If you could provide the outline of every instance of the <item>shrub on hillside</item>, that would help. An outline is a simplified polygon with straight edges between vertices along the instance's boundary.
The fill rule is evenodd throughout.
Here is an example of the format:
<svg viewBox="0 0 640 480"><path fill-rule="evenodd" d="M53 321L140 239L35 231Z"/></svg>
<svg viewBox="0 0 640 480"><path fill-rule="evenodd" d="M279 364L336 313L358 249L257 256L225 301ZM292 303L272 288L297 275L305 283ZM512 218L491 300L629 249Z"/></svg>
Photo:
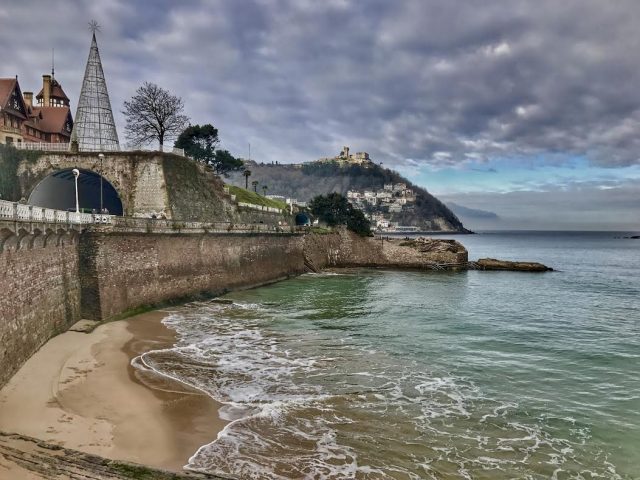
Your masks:
<svg viewBox="0 0 640 480"><path fill-rule="evenodd" d="M309 203L309 208L313 215L323 221L329 226L345 225L350 230L362 236L371 235L371 225L362 212L351 205L346 197L338 193L329 193L331 194L315 196Z"/></svg>

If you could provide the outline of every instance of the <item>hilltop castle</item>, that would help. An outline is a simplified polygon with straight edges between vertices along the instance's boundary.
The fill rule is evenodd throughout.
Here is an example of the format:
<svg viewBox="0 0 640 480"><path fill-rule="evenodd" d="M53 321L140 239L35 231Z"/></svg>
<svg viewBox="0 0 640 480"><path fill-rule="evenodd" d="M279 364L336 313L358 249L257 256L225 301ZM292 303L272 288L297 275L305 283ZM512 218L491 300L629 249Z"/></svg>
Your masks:
<svg viewBox="0 0 640 480"><path fill-rule="evenodd" d="M350 149L348 146L344 146L341 152L337 156L329 158L322 158L317 161L322 162L336 162L342 165L352 164L353 165L366 165L373 164L367 152L357 152L350 155Z"/></svg>

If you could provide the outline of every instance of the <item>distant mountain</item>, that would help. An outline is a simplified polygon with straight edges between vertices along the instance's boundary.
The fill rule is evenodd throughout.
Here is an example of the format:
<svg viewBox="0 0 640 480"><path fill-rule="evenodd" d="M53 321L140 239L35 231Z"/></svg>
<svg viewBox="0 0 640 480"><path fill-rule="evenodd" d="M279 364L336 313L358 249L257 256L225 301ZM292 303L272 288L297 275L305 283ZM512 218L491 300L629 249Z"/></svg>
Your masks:
<svg viewBox="0 0 640 480"><path fill-rule="evenodd" d="M425 231L450 231L463 232L467 231L456 215L440 201L422 188L414 184L396 172L373 163L363 164L341 164L337 162L312 162L294 165L288 164L259 164L255 162L245 161L246 166L252 173L249 179L249 184L253 181L258 181L260 186L267 185L268 193L295 198L301 201L307 201L318 195L336 192L346 195L348 190L377 190L389 183L404 183L416 192L416 203L399 213L391 213L391 220L402 225L416 226ZM245 179L241 172L236 172L226 181L231 184L244 187Z"/></svg>
<svg viewBox="0 0 640 480"><path fill-rule="evenodd" d="M470 208L457 204L453 202L449 202L446 204L448 207L456 216L467 218L482 219L490 220L488 219L497 220L500 218L496 213L489 211L477 209Z"/></svg>

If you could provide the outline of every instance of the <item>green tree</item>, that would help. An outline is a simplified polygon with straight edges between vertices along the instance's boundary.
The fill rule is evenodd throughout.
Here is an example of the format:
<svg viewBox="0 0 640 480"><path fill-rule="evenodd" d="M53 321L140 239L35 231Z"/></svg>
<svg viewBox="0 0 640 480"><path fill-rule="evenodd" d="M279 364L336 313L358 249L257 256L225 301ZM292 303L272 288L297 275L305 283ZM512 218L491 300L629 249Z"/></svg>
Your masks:
<svg viewBox="0 0 640 480"><path fill-rule="evenodd" d="M325 222L330 226L346 225L348 229L362 236L366 236L371 234L371 225L364 215L363 212L353 207L346 197L338 193L331 193L326 195L320 195L313 198L309 203L309 208L313 215Z"/></svg>
<svg viewBox="0 0 640 480"><path fill-rule="evenodd" d="M174 147L184 149L186 155L200 162L207 163L215 157L215 151L216 147L219 143L218 130L210 124L204 125L192 125L188 127L180 134L175 143Z"/></svg>
<svg viewBox="0 0 640 480"><path fill-rule="evenodd" d="M211 166L214 170L216 174L221 175L228 176L228 173L241 170L244 166L244 164L242 160L233 156L228 150L224 150L218 149L215 153L215 159Z"/></svg>
<svg viewBox="0 0 640 480"><path fill-rule="evenodd" d="M268 189L268 186L264 185L262 187L263 192L263 196L267 197L266 196L266 193Z"/></svg>
<svg viewBox="0 0 640 480"><path fill-rule="evenodd" d="M254 180L253 182L252 180L252 185L255 193L257 193L257 186L259 183L258 181Z"/></svg>
<svg viewBox="0 0 640 480"><path fill-rule="evenodd" d="M219 143L218 130L210 124L205 125L193 125L186 128L179 136L175 143L175 147L184 149L186 155L212 168L216 174L226 176L231 172L240 170L243 166L243 161L232 156L228 150L215 149Z"/></svg>

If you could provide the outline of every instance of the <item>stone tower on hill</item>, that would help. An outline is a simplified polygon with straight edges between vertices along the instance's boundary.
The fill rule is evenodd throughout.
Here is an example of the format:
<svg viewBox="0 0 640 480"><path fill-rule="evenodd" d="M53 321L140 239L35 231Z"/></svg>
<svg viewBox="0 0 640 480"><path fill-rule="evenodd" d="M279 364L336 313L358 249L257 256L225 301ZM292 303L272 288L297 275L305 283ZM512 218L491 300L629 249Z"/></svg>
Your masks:
<svg viewBox="0 0 640 480"><path fill-rule="evenodd" d="M119 150L119 143L103 70L96 40L97 23L92 22L93 36L77 108L71 140L71 148L83 151L114 151Z"/></svg>

